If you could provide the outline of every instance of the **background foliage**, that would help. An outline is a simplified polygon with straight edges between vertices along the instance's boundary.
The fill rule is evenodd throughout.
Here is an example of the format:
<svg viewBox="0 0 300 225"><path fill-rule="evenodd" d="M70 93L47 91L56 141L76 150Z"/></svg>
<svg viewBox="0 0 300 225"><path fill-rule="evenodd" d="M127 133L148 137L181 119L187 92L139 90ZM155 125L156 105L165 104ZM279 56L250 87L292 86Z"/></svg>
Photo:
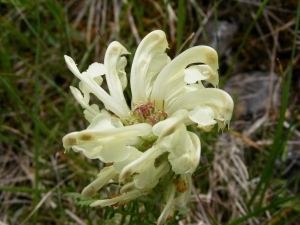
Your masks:
<svg viewBox="0 0 300 225"><path fill-rule="evenodd" d="M201 138L202 149L201 168L193 179L193 193L187 209L180 211L170 224L300 224L299 186L300 172L299 92L300 88L299 69L300 46L299 25L300 4L297 0L283 1L224 1L220 1L114 0L61 1L57 0L1 0L0 5L1 18L0 29L0 177L0 224L154 224L160 213L160 206L156 204L155 199L144 198L131 202L125 207L92 210L80 205L84 204L74 192L80 192L91 181L103 166L98 160L89 160L76 153L64 154L61 140L64 135L72 131L85 129L86 123L82 111L69 91L69 85L77 85L78 81L66 67L63 55L70 55L78 64L82 72L94 61L102 62L107 44L114 40L121 42L130 52L127 69L128 75L135 50L141 39L152 30L161 29L166 32L170 49L167 54L172 58L189 47L201 44L213 46L219 52L220 62L221 87L230 93L235 100L236 108L230 131L222 135L215 130L210 133L203 133L190 126ZM101 192L100 196L112 195L117 189L112 183ZM130 100L130 89L125 90L126 97Z"/></svg>

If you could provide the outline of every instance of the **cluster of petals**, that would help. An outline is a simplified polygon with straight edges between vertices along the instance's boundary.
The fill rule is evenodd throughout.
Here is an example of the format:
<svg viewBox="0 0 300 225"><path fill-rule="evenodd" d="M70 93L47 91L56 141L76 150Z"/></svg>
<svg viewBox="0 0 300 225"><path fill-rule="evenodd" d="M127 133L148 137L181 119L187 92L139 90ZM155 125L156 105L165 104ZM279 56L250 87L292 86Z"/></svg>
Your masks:
<svg viewBox="0 0 300 225"><path fill-rule="evenodd" d="M63 145L66 150L71 149L76 152L81 152L90 159L98 159L108 164L100 172L95 180L82 191L82 196L87 198L92 196L112 179L120 183L120 193L116 196L106 199L97 200L90 205L91 207L115 205L122 205L140 196L156 192L159 184L163 184L163 210L156 224L162 224L167 220L172 218L175 210L185 206L191 193L191 176L199 165L201 147L199 137L194 133L187 130L187 125L196 124L201 129L208 133L216 123L220 130L229 125L233 108L232 98L225 92L218 88L218 57L215 50L207 46L196 46L185 51L171 61L166 52L168 45L164 31L157 30L150 33L142 40L138 47L133 60L130 76L132 99L131 106L127 105L123 92L127 85L127 77L124 69L127 63L126 55L130 53L118 42L114 41L108 46L103 64L95 62L84 72L80 72L72 58L64 56L68 67L76 77L80 79L79 88L71 87L71 92L84 110L85 117L91 124L84 130L70 133L63 138ZM98 105L90 103L90 94L94 95L104 104L104 108L100 110ZM109 92L101 88L104 74ZM210 83L212 88L204 88L203 81Z"/></svg>

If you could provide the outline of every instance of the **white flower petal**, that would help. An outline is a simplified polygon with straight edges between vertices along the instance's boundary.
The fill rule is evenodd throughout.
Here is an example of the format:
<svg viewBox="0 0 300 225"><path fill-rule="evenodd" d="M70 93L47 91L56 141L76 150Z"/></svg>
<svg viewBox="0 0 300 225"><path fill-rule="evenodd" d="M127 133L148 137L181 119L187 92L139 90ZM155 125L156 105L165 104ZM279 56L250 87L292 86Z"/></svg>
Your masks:
<svg viewBox="0 0 300 225"><path fill-rule="evenodd" d="M76 152L78 152L82 151L83 153L86 157L91 159L100 158L101 151L103 148L104 141L102 139L102 142L97 141L91 142L82 143L75 145L71 146L72 150ZM69 141L71 139L65 139Z"/></svg>
<svg viewBox="0 0 300 225"><path fill-rule="evenodd" d="M83 108L88 110L92 115L93 113L93 116L95 116L100 113L100 112L98 107L98 110L88 104L89 103L85 101L84 98L81 93L77 88L70 86L71 91L73 95L77 101Z"/></svg>
<svg viewBox="0 0 300 225"><path fill-rule="evenodd" d="M101 151L101 152L99 155L100 160L106 163L113 162L119 162L124 160L129 157L130 153L129 149L132 148L127 146L126 147L126 142L124 139L118 138L119 139L115 138L107 142Z"/></svg>
<svg viewBox="0 0 300 225"><path fill-rule="evenodd" d="M184 69L189 65L195 63L204 63L211 67L213 71L217 71L218 67L218 58L217 54L215 50L207 46L196 46L185 51L178 56L174 59L168 64L164 67L155 80L151 96L152 101L155 100L157 108L163 110L164 100L167 98L166 93L167 88L166 85L170 79L174 79L183 80L184 78Z"/></svg>
<svg viewBox="0 0 300 225"><path fill-rule="evenodd" d="M148 124L138 124L130 126L115 128L99 130L90 129L79 132L74 132L67 135L63 138L63 144L65 149L69 149L72 148L75 152L82 151L85 156L92 159L97 158L105 162L116 162L124 160L129 156L130 152L127 148L132 148L126 146L126 139L135 136L146 136L151 134L151 129L152 127ZM90 126L99 126L101 127L104 123L104 127L107 127L106 121L105 123L99 122L101 123L96 125L92 123ZM98 119L101 115L96 118Z"/></svg>
<svg viewBox="0 0 300 225"><path fill-rule="evenodd" d="M143 39L139 45L134 57L131 70L131 79L132 101L133 103L146 102L152 89L153 80L157 75L160 70L169 62L169 57L164 53L168 45L164 31L157 30L150 33ZM154 65L156 67L149 67Z"/></svg>
<svg viewBox="0 0 300 225"><path fill-rule="evenodd" d="M201 82L200 82L196 84L191 84L184 86L185 92L185 93L198 90L202 89L206 89L205 88Z"/></svg>
<svg viewBox="0 0 300 225"><path fill-rule="evenodd" d="M199 138L195 133L189 132L188 133L192 142L192 147L190 152L190 166L189 171L191 174L195 171L198 166L200 161L201 151L200 139Z"/></svg>
<svg viewBox="0 0 300 225"><path fill-rule="evenodd" d="M114 99L103 90L98 84L95 80L91 79L87 76L82 75L78 69L74 61L71 57L65 55L65 60L68 67L73 73L73 74L81 80L84 84L88 86L94 95L99 98L99 100L103 102L105 106L106 109L110 110L120 117L121 118L126 118L130 115L130 111L127 105L124 105L124 103L122 100L118 100Z"/></svg>
<svg viewBox="0 0 300 225"><path fill-rule="evenodd" d="M157 142L159 143L160 140L165 137L175 132L176 129L183 124L188 117L188 111L183 109L176 111L172 116L165 120L158 123L153 126L153 134L159 137Z"/></svg>
<svg viewBox="0 0 300 225"><path fill-rule="evenodd" d="M145 187L150 184L152 188L155 187L158 182L160 177L169 171L169 167L167 162L164 162L156 168L154 165L155 161L155 158L151 158L151 159L147 161L142 165L134 172L138 173L134 177L135 186L139 189L143 189L143 191L145 191ZM149 188L148 186L147 189Z"/></svg>
<svg viewBox="0 0 300 225"><path fill-rule="evenodd" d="M138 174L134 176L134 178L135 186L139 189L143 189L147 184L155 180L156 170L155 166L154 168L154 163L155 159L152 158L151 160L148 160L143 163L139 168L134 171Z"/></svg>
<svg viewBox="0 0 300 225"><path fill-rule="evenodd" d="M145 152L137 159L132 162L126 166L124 168L121 172L119 176L119 182L123 182L124 180L135 172L144 164L148 161L150 161L156 158L162 154L158 149L154 148L150 148Z"/></svg>
<svg viewBox="0 0 300 225"><path fill-rule="evenodd" d="M187 89L185 87L188 85L183 81L185 80L176 80L174 81L169 81L166 85L166 92L164 104L165 104L164 110L168 113L168 105L172 103L177 97L185 93Z"/></svg>
<svg viewBox="0 0 300 225"><path fill-rule="evenodd" d="M206 65L193 65L195 66L188 67L188 68L184 70L185 74L184 80L188 83L195 83L198 81L205 80L209 82L215 87L217 87L219 80L219 76L217 71L212 69L210 66Z"/></svg>
<svg viewBox="0 0 300 225"><path fill-rule="evenodd" d="M117 162L122 161L129 157L130 153L129 148L131 148L132 147L127 147L125 143L125 139L117 138L105 138L105 139L83 142L82 140L81 143L77 145L72 146L72 149L76 152L82 151L84 155L88 158L93 159L97 158L106 163Z"/></svg>
<svg viewBox="0 0 300 225"><path fill-rule="evenodd" d="M100 63L94 62L95 63L91 64L85 73L88 76L92 79L105 74L106 72L106 67L104 65ZM100 83L97 84L101 85Z"/></svg>
<svg viewBox="0 0 300 225"><path fill-rule="evenodd" d="M171 184L167 186L166 201L167 203L163 210L159 218L158 217L157 225L163 225L171 213L171 212L173 209L173 204L175 193L175 188L173 184Z"/></svg>
<svg viewBox="0 0 300 225"><path fill-rule="evenodd" d="M91 204L90 203L90 207L96 207L98 206L103 207L115 204L122 201L129 201L135 198L136 198L141 195L141 194L140 190L133 190L133 191L125 193L120 196L113 198L109 199L99 200L96 201Z"/></svg>
<svg viewBox="0 0 300 225"><path fill-rule="evenodd" d="M168 163L165 160L165 162L161 164L161 165L157 167L155 175L152 179L150 183L148 180L146 185L142 185L144 186L142 190L142 192L146 192L154 188L158 183L160 178L166 174L170 171L170 167ZM136 180L136 177L135 178Z"/></svg>
<svg viewBox="0 0 300 225"><path fill-rule="evenodd" d="M181 126L177 129L170 135L163 138L158 142L157 147L163 152L169 152L168 160L172 166L172 170L177 174L180 174L188 172L193 173L197 167L199 163L200 157L200 141L197 135L193 133L187 131L185 126L181 124Z"/></svg>
<svg viewBox="0 0 300 225"><path fill-rule="evenodd" d="M116 162L115 162L113 166L114 166L115 170L119 173L121 173L121 172L124 168L126 166L137 159L143 155L143 153L139 151L135 148L134 147L130 147L130 149L128 146L128 152L130 153L129 157L122 161Z"/></svg>
<svg viewBox="0 0 300 225"><path fill-rule="evenodd" d="M157 146L165 152L170 152L171 154L175 154L176 156L180 156L186 153L186 149L187 149L190 147L185 145L190 145L190 142L187 141L187 138L189 138L186 128L183 124L181 124L169 135L164 137L157 141Z"/></svg>
<svg viewBox="0 0 300 225"><path fill-rule="evenodd" d="M133 181L128 183L127 183L120 189L120 193L123 194L127 192L130 192L134 190L138 190L137 189L134 182Z"/></svg>
<svg viewBox="0 0 300 225"><path fill-rule="evenodd" d="M117 175L117 173L113 167L111 165L110 167L106 167L102 169L98 176L93 182L83 189L82 193L81 194L83 198L87 198L91 197L99 190L111 179Z"/></svg>
<svg viewBox="0 0 300 225"><path fill-rule="evenodd" d="M212 108L208 106L204 105L197 105L193 110L189 112L189 118L193 121L197 123L199 124L197 125L204 126L202 127L213 125L217 123L218 122L213 119L217 118L217 112Z"/></svg>
<svg viewBox="0 0 300 225"><path fill-rule="evenodd" d="M219 89L213 88L208 88L190 92L186 93L180 96L169 105L168 112L170 113L174 112L179 109L185 109L190 111L196 108L197 105L205 105L214 109L217 114L217 117L213 119L217 119L222 122L222 118L225 125L228 124L231 118L233 109L233 101L231 97L225 92Z"/></svg>
<svg viewBox="0 0 300 225"><path fill-rule="evenodd" d="M169 155L168 159L172 166L172 170L176 173L174 174L180 174L188 172L190 168L190 154L188 153L184 153L186 154L182 154L178 156L177 156L174 154L169 154Z"/></svg>
<svg viewBox="0 0 300 225"><path fill-rule="evenodd" d="M194 66L191 66L184 70L185 75L184 80L187 84L188 83L192 84L198 82L200 80L204 80L208 78L210 76L207 74L203 74L201 70L200 70L198 65Z"/></svg>
<svg viewBox="0 0 300 225"><path fill-rule="evenodd" d="M96 115L89 110L87 109L85 110L83 111L85 112L83 112L86 119L91 123L95 116ZM94 109L94 112L98 112L99 115L101 113L99 109L99 106L95 104L94 104L90 106L93 111Z"/></svg>
<svg viewBox="0 0 300 225"><path fill-rule="evenodd" d="M98 130L100 131L116 128L116 126L114 126L112 122L114 119L114 118L105 114L98 114L98 115L94 117L91 124L87 127L87 130Z"/></svg>
<svg viewBox="0 0 300 225"><path fill-rule="evenodd" d="M125 47L118 42L114 40L108 47L105 56L104 63L107 68L106 77L107 83L110 93L110 94L115 100L120 102L122 104L127 106L123 93L123 88L125 84L125 87L127 83L126 74L124 77L124 68L127 62L126 58L125 58L124 54L129 54ZM122 77L122 84L119 76L120 74Z"/></svg>

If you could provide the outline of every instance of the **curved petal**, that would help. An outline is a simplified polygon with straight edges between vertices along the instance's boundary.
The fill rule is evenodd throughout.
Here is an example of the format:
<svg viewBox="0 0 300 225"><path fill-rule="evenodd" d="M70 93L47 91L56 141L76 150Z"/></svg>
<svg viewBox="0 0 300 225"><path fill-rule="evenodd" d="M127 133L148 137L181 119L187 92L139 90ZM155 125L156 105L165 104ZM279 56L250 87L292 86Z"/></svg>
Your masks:
<svg viewBox="0 0 300 225"><path fill-rule="evenodd" d="M94 111L93 113L88 109L84 110L83 112L86 119L91 123L93 119L94 119L97 114L95 116L95 112L99 114L101 113L99 109L99 106L95 104L93 104L89 107Z"/></svg>
<svg viewBox="0 0 300 225"><path fill-rule="evenodd" d="M156 169L156 173L154 177L153 177L151 182L147 182L147 184L143 187L142 192L145 192L150 190L156 186L159 181L159 179L170 171L170 168L169 163L165 162L163 163Z"/></svg>
<svg viewBox="0 0 300 225"><path fill-rule="evenodd" d="M110 179L114 178L117 174L117 173L113 167L114 166L109 166L111 167L106 167L102 169L98 176L93 182L83 189L81 195L83 198L87 198L91 197L107 183Z"/></svg>
<svg viewBox="0 0 300 225"><path fill-rule="evenodd" d="M106 78L107 83L110 93L110 94L114 99L118 101L122 100L122 103L127 106L123 93L123 90L124 84L126 88L127 81L126 76L126 74L124 77L124 67L126 66L127 62L126 58L125 58L124 54L129 54L125 47L118 42L114 40L108 47L105 55L104 62L105 66L107 67ZM121 84L120 75L122 78L122 82Z"/></svg>
<svg viewBox="0 0 300 225"><path fill-rule="evenodd" d="M95 130L104 131L110 129L116 128L117 126L113 122L116 118L110 116L105 114L98 114L98 115L94 117L91 124L87 127L87 130Z"/></svg>
<svg viewBox="0 0 300 225"><path fill-rule="evenodd" d="M193 121L197 123L199 128L205 130L203 131L209 132L217 122L215 119L216 117L217 119L217 112L212 108L205 105L197 105L196 108L189 112L189 118Z"/></svg>
<svg viewBox="0 0 300 225"><path fill-rule="evenodd" d="M161 110L163 109L164 100L167 98L166 93L166 89L167 91L166 85L170 79L174 79L183 80L184 78L184 69L189 65L195 63L204 63L211 67L213 71L217 72L218 66L218 58L217 54L215 50L207 46L196 46L185 51L178 56L174 59L168 64L164 67L155 80L151 96L151 100L156 102L156 107Z"/></svg>
<svg viewBox="0 0 300 225"><path fill-rule="evenodd" d="M144 124L137 124L129 126L110 129L104 130L97 130L91 129L85 130L78 132L73 132L67 135L63 138L63 143L65 148L67 149L73 146L73 145L77 145L81 143L108 138L130 138L133 136L146 136L151 134L151 125L143 123Z"/></svg>
<svg viewBox="0 0 300 225"><path fill-rule="evenodd" d="M179 128L170 135L165 137L161 139L157 146L162 152L169 152L168 159L172 167L172 169L176 174L180 174L188 172L193 173L197 167L199 163L200 159L200 141L197 135L193 133L187 131L185 126L181 124Z"/></svg>
<svg viewBox="0 0 300 225"><path fill-rule="evenodd" d="M224 124L224 125L228 124L231 119L233 108L233 101L229 94L219 89L213 88L208 88L186 93L180 96L171 103L168 108L168 113L172 113L179 109L185 109L190 111L196 108L197 105L204 105L210 107L215 111L217 115L215 119L219 122ZM193 121L196 122L198 121Z"/></svg>
<svg viewBox="0 0 300 225"><path fill-rule="evenodd" d="M139 189L143 189L148 185L151 183L152 183L152 188L155 187L158 182L160 177L165 174L169 171L169 166L167 162L166 161L164 162L156 168L154 165L155 161L155 159L152 159L147 161L137 170L136 171L137 175L134 176L134 178L135 186Z"/></svg>
<svg viewBox="0 0 300 225"><path fill-rule="evenodd" d="M151 129L152 127L148 124L138 124L130 126L125 127L121 127L99 130L95 130L94 128L104 127L108 127L107 121L97 123L96 124L97 120L94 125L93 122L88 129L80 132L74 132L67 135L63 138L63 144L65 149L69 149L72 148L75 152L82 151L85 156L92 159L98 158L104 162L118 162L124 160L129 157L130 153L129 149L132 147L126 145L126 140L134 136L140 136L147 135L151 134Z"/></svg>
<svg viewBox="0 0 300 225"><path fill-rule="evenodd" d="M106 67L102 64L97 62L93 62L88 68L87 71L82 73L82 74L87 76L91 79L96 79L99 86L100 84L101 86L103 79L101 77L101 75L104 75L107 71L106 72Z"/></svg>
<svg viewBox="0 0 300 225"><path fill-rule="evenodd" d="M73 144L72 149L76 152L82 151L84 155L88 158L92 159L96 159L97 158L106 163L109 163L121 161L126 159L129 155L128 147L125 144L125 140L121 139L117 139L109 138L111 139L93 140L95 141L85 142L81 142L80 144L74 145Z"/></svg>
<svg viewBox="0 0 300 225"><path fill-rule="evenodd" d="M119 176L119 182L122 182L128 177L134 173L144 164L148 161L154 160L156 158L162 154L158 149L154 148L150 148L145 152L137 159L132 162L126 166L124 168L121 172Z"/></svg>
<svg viewBox="0 0 300 225"><path fill-rule="evenodd" d="M191 139L192 143L192 148L190 152L190 163L191 165L189 171L191 174L195 171L198 166L200 161L201 151L200 139L199 138L196 134L192 132L188 132L189 135Z"/></svg>
<svg viewBox="0 0 300 225"><path fill-rule="evenodd" d="M169 218L170 214L172 214L173 207L173 203L175 195L175 188L173 184L171 184L167 186L166 201L167 203L163 210L159 218L158 217L157 225L163 225L168 218Z"/></svg>
<svg viewBox="0 0 300 225"><path fill-rule="evenodd" d="M99 153L99 154L98 158L102 161L106 163L123 161L124 160L130 156L130 151L128 150L132 147L129 146L126 146L126 142L123 138L123 140L120 138L114 138L109 141L105 143L105 144Z"/></svg>
<svg viewBox="0 0 300 225"><path fill-rule="evenodd" d="M173 102L177 97L183 94L187 91L186 86L187 86L186 82L183 81L185 80L175 80L173 81L167 81L169 82L165 85L166 91L165 95L166 97L164 100L164 104L165 106L163 110L167 112L168 114L167 108L168 108L167 106Z"/></svg>
<svg viewBox="0 0 300 225"><path fill-rule="evenodd" d="M132 147L127 150L130 152L130 153L129 157L124 160L119 162L115 162L113 166L114 166L115 170L119 173L121 173L121 172L124 168L126 166L137 159L143 155L143 152L138 151L136 148Z"/></svg>
<svg viewBox="0 0 300 225"><path fill-rule="evenodd" d="M90 103L85 101L83 96L79 90L77 88L70 86L71 92L77 101L83 108L88 110L93 116L95 116L100 113L99 108L98 109L98 110L88 104Z"/></svg>
<svg viewBox="0 0 300 225"><path fill-rule="evenodd" d="M118 60L117 69L118 74L121 84L122 89L124 92L124 90L127 86L127 79L125 69L126 64L127 66L127 61L126 57L122 56L124 57L121 57L119 61Z"/></svg>
<svg viewBox="0 0 300 225"><path fill-rule="evenodd" d="M169 61L169 59L165 51L168 45L164 31L157 30L150 33L143 39L139 45L134 57L131 70L131 78L132 102L135 103L141 102L145 102L149 96L152 89L152 84L157 75L161 70Z"/></svg>
<svg viewBox="0 0 300 225"><path fill-rule="evenodd" d="M123 186L122 187L120 190L120 193L123 194L127 192L134 191L132 190L137 190L136 186L135 185L134 181L127 183Z"/></svg>
<svg viewBox="0 0 300 225"><path fill-rule="evenodd" d="M126 118L130 115L130 111L127 105L125 106L123 102L124 101L116 100L114 99L103 90L94 79L90 79L89 77L82 74L81 74L76 65L74 61L71 57L65 55L64 57L67 65L68 67L76 77L80 79L83 83L89 87L93 94L99 98L104 104L107 109L113 112L121 118Z"/></svg>
<svg viewBox="0 0 300 225"><path fill-rule="evenodd" d="M155 180L155 176L157 172L155 167L154 164L155 158L151 158L149 161L149 159L142 164L139 168L134 171L138 174L134 176L134 178L135 186L139 189L143 189L147 184Z"/></svg>
<svg viewBox="0 0 300 225"><path fill-rule="evenodd" d="M198 81L205 80L209 82L215 87L217 87L219 80L218 72L217 71L212 69L210 66L206 65L193 65L195 66L191 66L184 70L185 75L184 80L188 83L195 83Z"/></svg>
<svg viewBox="0 0 300 225"><path fill-rule="evenodd" d="M103 207L111 205L118 203L122 201L129 201L136 198L141 195L141 191L139 190L134 190L129 192L128 192L121 195L117 197L109 199L99 200L96 201L91 204L90 203L90 207L96 207L98 206Z"/></svg>
<svg viewBox="0 0 300 225"><path fill-rule="evenodd" d="M162 121L158 123L153 126L153 134L159 137L157 141L157 143L159 143L161 139L175 132L184 122L188 117L188 111L183 109L176 111L172 116L167 119Z"/></svg>
<svg viewBox="0 0 300 225"><path fill-rule="evenodd" d="M185 89L185 93L198 90L202 89L206 89L205 88L201 82L195 84L191 84L184 86Z"/></svg>
<svg viewBox="0 0 300 225"><path fill-rule="evenodd" d="M175 173L176 174L180 174L188 172L190 168L190 154L188 152L178 156L177 156L174 154L170 154L168 158L170 163L171 163L172 167L172 169Z"/></svg>

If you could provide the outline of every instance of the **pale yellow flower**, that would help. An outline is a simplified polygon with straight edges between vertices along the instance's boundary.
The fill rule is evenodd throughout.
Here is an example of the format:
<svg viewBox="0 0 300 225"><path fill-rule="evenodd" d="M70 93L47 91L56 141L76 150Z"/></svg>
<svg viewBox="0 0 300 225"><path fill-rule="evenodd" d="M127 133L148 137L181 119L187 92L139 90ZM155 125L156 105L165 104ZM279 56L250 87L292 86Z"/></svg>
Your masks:
<svg viewBox="0 0 300 225"><path fill-rule="evenodd" d="M74 75L80 79L79 89L71 87L72 93L81 106L85 109L84 113L86 118L90 123L86 130L70 133L63 138L63 144L66 150L71 148L77 152L81 151L88 158L101 160L112 165L102 169L95 181L86 187L82 193L82 197L91 197L111 179L118 180L121 186L120 195L110 199L97 200L90 205L92 207L125 204L131 200L150 193L162 183L165 188L165 201L162 213L158 220L158 224L162 224L168 219L172 218L175 208L184 207L188 201L191 191L191 176L198 166L200 158L200 141L196 133L188 132L185 126L196 123L201 130L210 131L216 123L221 130L230 123L233 107L233 101L227 93L217 88L218 82L218 57L216 51L207 46L198 46L188 49L171 61L165 52L168 46L165 33L158 30L150 33L141 42L135 54L131 70L131 81L132 101L129 108L122 93L127 84L124 68L127 62L124 55L129 54L127 50L118 42L112 42L108 47L103 64L93 63L86 72L81 73L74 62L69 56L65 56L67 65ZM94 94L103 103L105 108L100 111L98 106L90 103L90 94ZM109 95L101 86L104 73L109 90ZM201 81L206 81L212 84L213 88L205 88Z"/></svg>

